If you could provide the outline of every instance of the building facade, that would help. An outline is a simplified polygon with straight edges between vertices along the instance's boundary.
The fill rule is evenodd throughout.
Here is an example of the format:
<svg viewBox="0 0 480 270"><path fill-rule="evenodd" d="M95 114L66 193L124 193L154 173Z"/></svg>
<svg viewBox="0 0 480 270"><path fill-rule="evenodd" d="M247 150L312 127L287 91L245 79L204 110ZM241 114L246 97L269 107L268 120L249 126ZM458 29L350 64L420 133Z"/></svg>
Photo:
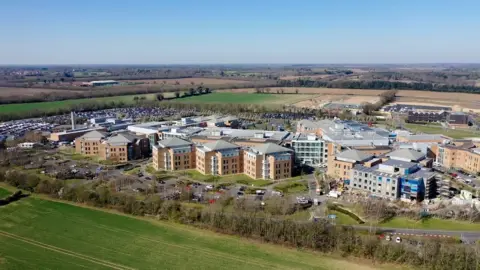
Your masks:
<svg viewBox="0 0 480 270"><path fill-rule="evenodd" d="M390 199L399 199L407 201L421 201L426 198L434 198L436 193L435 186L435 173L429 170L422 169L417 163L398 160L390 159L382 163L373 166L365 165L356 165L352 170L352 179L349 184L350 189L364 191L372 196Z"/></svg>
<svg viewBox="0 0 480 270"><path fill-rule="evenodd" d="M76 139L75 140L75 147L76 153L77 153L88 156L98 156L101 150L100 149L103 141L106 137L107 133L100 131L91 131Z"/></svg>
<svg viewBox="0 0 480 270"><path fill-rule="evenodd" d="M290 178L292 174L292 166L293 154L292 150L272 143L267 143L244 151L244 173L249 176L255 179L259 178L264 179L278 180L279 179Z"/></svg>
<svg viewBox="0 0 480 270"><path fill-rule="evenodd" d="M88 156L95 156L102 160L109 160L117 162L126 162L130 160L142 158L149 156L150 152L149 139L140 137L126 133L121 133L108 137L106 132L92 131L80 137L75 140L75 149L77 153Z"/></svg>
<svg viewBox="0 0 480 270"><path fill-rule="evenodd" d="M171 171L191 169L196 168L195 163L195 148L193 143L177 138L170 138L165 140L159 141L158 144L153 146L152 153L152 163L153 167L157 170L164 170Z"/></svg>
<svg viewBox="0 0 480 270"><path fill-rule="evenodd" d="M220 175L225 175L243 173L243 151L239 146L219 139L218 141L207 143L201 146L196 146L196 162L197 170L203 174Z"/></svg>
<svg viewBox="0 0 480 270"><path fill-rule="evenodd" d="M327 164L328 156L328 149L325 141L319 138L315 135L308 135L298 134L300 135L295 135L291 142L292 149L295 151L295 157L298 163L307 165L312 166L318 166L323 164Z"/></svg>
<svg viewBox="0 0 480 270"><path fill-rule="evenodd" d="M473 144L466 143L458 146L456 145L444 144L446 145L439 145L435 148L436 152L436 164L449 169L460 169L473 174L478 174L480 171L480 150L476 148Z"/></svg>
<svg viewBox="0 0 480 270"><path fill-rule="evenodd" d="M327 174L332 177L347 182L350 180L351 174L351 169L357 164L362 164L373 159L373 155L369 155L357 150L347 150L335 155L334 155L332 159L328 160L330 161L327 168Z"/></svg>

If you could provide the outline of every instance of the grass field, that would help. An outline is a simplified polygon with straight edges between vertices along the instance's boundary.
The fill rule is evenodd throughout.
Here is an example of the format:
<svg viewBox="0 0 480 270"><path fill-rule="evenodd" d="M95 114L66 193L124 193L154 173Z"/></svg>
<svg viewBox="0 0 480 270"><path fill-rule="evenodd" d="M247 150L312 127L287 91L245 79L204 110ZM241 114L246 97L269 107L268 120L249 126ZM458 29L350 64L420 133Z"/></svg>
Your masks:
<svg viewBox="0 0 480 270"><path fill-rule="evenodd" d="M480 231L480 223L472 223L464 221L459 221L447 220L432 218L424 220L418 221L405 218L401 217L396 217L388 221L380 224L381 227L401 228L418 229L432 229L439 230L462 231Z"/></svg>
<svg viewBox="0 0 480 270"><path fill-rule="evenodd" d="M253 179L248 176L244 174L239 174L222 176L218 176L214 178L210 175L205 175L195 170L190 170L183 172L190 178L194 181L208 182L212 183L214 182L219 184L224 183L233 183L242 184L246 185L251 186L261 187L269 185L273 183L273 181L260 179Z"/></svg>
<svg viewBox="0 0 480 270"><path fill-rule="evenodd" d="M0 199L4 198L12 194L11 192L5 189L1 188L0 189Z"/></svg>
<svg viewBox="0 0 480 270"><path fill-rule="evenodd" d="M316 95L292 95L270 94L241 93L223 92L216 92L211 94L207 95L188 97L176 100L174 102L191 103L216 103L239 104L260 104L264 105L275 104L289 104L294 103L314 97Z"/></svg>
<svg viewBox="0 0 480 270"><path fill-rule="evenodd" d="M271 245L263 244L171 223L131 217L42 199L35 197L30 197L0 208L0 269L159 269L225 269L227 265L229 269L351 269L363 270L379 268L311 253Z"/></svg>
<svg viewBox="0 0 480 270"><path fill-rule="evenodd" d="M59 101L45 102L26 103L18 104L8 104L0 105L0 113L18 113L37 110L48 112L49 111L53 111L59 109L67 108L72 105L85 103L96 102L101 102L101 103L114 101L118 102L122 101L127 104L129 103L134 104L134 100L133 99L135 96L140 97L144 96L147 99L151 100L155 99L155 94L144 94L140 95L131 95L119 96L105 97L86 99L76 99Z"/></svg>
<svg viewBox="0 0 480 270"><path fill-rule="evenodd" d="M328 210L328 212L326 213L336 215L336 219L335 220L336 224L347 225L359 225L359 222L358 222L354 219L346 214L333 210Z"/></svg>
<svg viewBox="0 0 480 270"><path fill-rule="evenodd" d="M420 132L428 134L442 134L446 136L451 137L455 139L459 139L471 137L480 137L480 132L476 132L468 130L460 129L445 129L443 128L439 125L430 125L410 124L406 123L404 126L412 131L416 132Z"/></svg>

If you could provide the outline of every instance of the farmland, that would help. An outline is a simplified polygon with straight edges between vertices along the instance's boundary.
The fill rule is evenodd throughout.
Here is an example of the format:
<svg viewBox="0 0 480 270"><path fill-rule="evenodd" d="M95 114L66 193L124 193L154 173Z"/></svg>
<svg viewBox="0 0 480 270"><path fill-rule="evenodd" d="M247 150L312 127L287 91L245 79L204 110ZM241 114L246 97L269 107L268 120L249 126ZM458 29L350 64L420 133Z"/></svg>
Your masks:
<svg viewBox="0 0 480 270"><path fill-rule="evenodd" d="M200 85L221 85L236 84L249 83L249 81L239 80L222 79L208 78L181 78L177 79L161 79L139 80L120 80L121 82L130 83L140 83L146 86L151 84L166 85L179 85L183 86Z"/></svg>
<svg viewBox="0 0 480 270"><path fill-rule="evenodd" d="M67 90L59 89L37 88L14 88L0 87L0 98L4 97L17 96L31 96L48 93L51 94L63 94L67 92L70 93L81 93L81 91Z"/></svg>
<svg viewBox="0 0 480 270"><path fill-rule="evenodd" d="M30 197L0 208L0 268L5 269L141 269L224 269L227 264L230 269L363 269L375 269L374 267L331 258L316 254L294 250L272 245L257 243L177 224L127 216L43 199L36 197Z"/></svg>
<svg viewBox="0 0 480 270"><path fill-rule="evenodd" d="M175 100L175 102L190 103L219 103L242 104L258 104L271 105L290 104L294 103L314 97L314 95L292 95L270 94L237 93L233 92L217 92L207 95L189 97L183 98L179 100Z"/></svg>
<svg viewBox="0 0 480 270"><path fill-rule="evenodd" d="M85 99L75 99L59 101L26 103L6 104L0 105L0 113L19 113L38 110L44 112L54 111L58 109L63 109L73 105L85 103L99 102L100 103L110 102L114 101L115 102L134 103L133 99L135 96L140 97L144 96L147 100L148 99L154 100L155 96L154 94L145 94L141 95L131 95L119 96L105 97Z"/></svg>

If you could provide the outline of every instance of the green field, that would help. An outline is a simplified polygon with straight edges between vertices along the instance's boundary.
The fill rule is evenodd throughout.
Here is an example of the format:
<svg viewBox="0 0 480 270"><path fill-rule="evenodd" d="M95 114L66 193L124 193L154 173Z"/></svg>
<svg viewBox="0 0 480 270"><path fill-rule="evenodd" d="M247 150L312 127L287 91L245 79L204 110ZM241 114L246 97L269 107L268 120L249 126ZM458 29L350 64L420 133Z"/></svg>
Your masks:
<svg viewBox="0 0 480 270"><path fill-rule="evenodd" d="M397 228L420 229L444 230L459 231L480 231L480 223L472 223L464 221L445 220L441 219L433 218L418 221L409 219L402 217L394 217L394 218L386 222L380 224L379 226L384 227Z"/></svg>
<svg viewBox="0 0 480 270"><path fill-rule="evenodd" d="M279 105L284 104L288 104L298 102L302 100L307 100L317 95L293 95L271 94L242 93L222 92L214 92L214 93L207 95L187 97L181 99L175 100L175 102L190 103L216 103L239 104L253 104L272 105L277 104Z"/></svg>
<svg viewBox="0 0 480 270"><path fill-rule="evenodd" d="M68 108L70 106L85 103L100 102L98 103L113 102L111 101L119 102L121 101L127 104L135 104L133 99L135 96L140 97L144 96L148 99L152 100L155 99L155 94L142 94L140 95L130 95L118 96L106 97L78 99L65 100L61 101L41 102L30 103L10 104L0 105L0 113L20 113L30 111L35 111L35 110L47 112L62 109Z"/></svg>
<svg viewBox="0 0 480 270"><path fill-rule="evenodd" d="M470 131L472 130L458 129L445 129L441 127L443 126L437 125L432 125L410 124L405 124L404 127L412 131L417 133L419 132L429 134L442 134L449 137L456 139L459 139L471 137L480 137L480 132Z"/></svg>
<svg viewBox="0 0 480 270"><path fill-rule="evenodd" d="M0 199L4 198L12 194L11 192L5 189L1 188L0 189Z"/></svg>
<svg viewBox="0 0 480 270"><path fill-rule="evenodd" d="M244 240L182 225L116 214L33 197L29 197L0 208L0 269L213 269L295 269L375 269L373 267L336 259L312 253Z"/></svg>

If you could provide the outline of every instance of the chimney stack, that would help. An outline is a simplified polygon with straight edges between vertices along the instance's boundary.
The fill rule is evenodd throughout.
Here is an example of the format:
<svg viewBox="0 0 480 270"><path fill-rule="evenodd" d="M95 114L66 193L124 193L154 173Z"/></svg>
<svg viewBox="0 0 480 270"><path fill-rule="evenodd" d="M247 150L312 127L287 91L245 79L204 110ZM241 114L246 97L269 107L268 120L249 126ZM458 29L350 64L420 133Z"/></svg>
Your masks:
<svg viewBox="0 0 480 270"><path fill-rule="evenodd" d="M76 128L76 124L75 119L76 121L75 117L75 113L73 110L71 113L71 124L72 130L75 130Z"/></svg>

